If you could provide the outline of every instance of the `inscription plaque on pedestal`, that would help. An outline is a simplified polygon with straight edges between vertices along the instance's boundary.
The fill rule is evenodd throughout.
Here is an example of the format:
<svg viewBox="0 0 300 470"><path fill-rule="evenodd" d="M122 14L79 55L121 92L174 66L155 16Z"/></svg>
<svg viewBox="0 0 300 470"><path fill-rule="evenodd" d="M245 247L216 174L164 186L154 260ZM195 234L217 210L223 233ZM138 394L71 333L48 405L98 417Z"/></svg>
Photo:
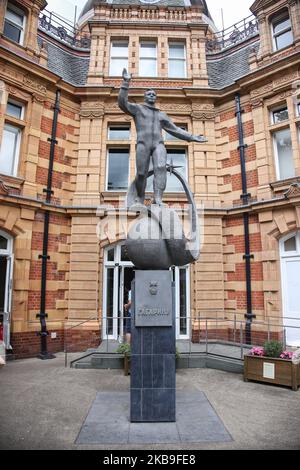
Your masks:
<svg viewBox="0 0 300 470"><path fill-rule="evenodd" d="M136 270L135 279L132 286L132 319L131 364L131 422L174 422L176 418L176 394L175 361L176 346L175 337L175 314L174 299L175 295L171 272L167 271L140 271Z"/></svg>
<svg viewBox="0 0 300 470"><path fill-rule="evenodd" d="M135 284L135 303L136 307L135 312L135 327L171 327L173 319L172 316L172 296L171 273L168 271L136 271Z"/></svg>

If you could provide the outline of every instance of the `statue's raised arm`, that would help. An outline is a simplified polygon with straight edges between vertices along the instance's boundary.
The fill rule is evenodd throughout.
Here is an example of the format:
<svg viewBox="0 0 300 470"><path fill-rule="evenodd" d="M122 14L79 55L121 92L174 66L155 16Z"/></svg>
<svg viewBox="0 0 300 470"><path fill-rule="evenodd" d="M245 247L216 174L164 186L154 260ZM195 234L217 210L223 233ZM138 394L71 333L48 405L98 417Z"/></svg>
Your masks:
<svg viewBox="0 0 300 470"><path fill-rule="evenodd" d="M136 105L128 102L128 92L130 84L132 77L124 67L122 76L123 78L123 82L120 89L118 101L119 106L123 112L132 116L135 115L136 111Z"/></svg>

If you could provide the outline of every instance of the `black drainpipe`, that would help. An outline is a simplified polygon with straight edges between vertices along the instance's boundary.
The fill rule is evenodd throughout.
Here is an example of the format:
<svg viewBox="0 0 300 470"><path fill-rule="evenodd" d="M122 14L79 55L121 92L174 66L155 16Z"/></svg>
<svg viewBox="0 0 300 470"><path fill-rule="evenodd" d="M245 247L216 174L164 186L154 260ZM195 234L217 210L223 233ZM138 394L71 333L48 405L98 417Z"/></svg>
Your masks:
<svg viewBox="0 0 300 470"><path fill-rule="evenodd" d="M45 210L44 223L43 246L43 254L38 257L42 259L41 290L40 312L36 317L40 319L41 329L39 333L41 340L41 350L39 358L43 360L53 359L56 357L49 353L47 347L47 339L48 335L46 319L48 318L48 314L46 312L46 296L47 274L47 265L50 258L48 254L49 225L50 217L50 212ZM54 162L55 148L57 142L56 138L57 132L58 115L60 110L60 97L61 93L57 89L54 109L54 113L51 138L47 139L50 143L50 149L49 166L47 187L44 191L46 194L46 203L51 203L51 197L53 193L52 188L53 166Z"/></svg>
<svg viewBox="0 0 300 470"><path fill-rule="evenodd" d="M251 332L252 320L256 317L252 312L252 294L251 261L255 256L251 255L250 247L249 224L249 213L245 212L243 216L244 222L245 253L244 258L245 262L246 278L247 306L247 313L245 314L246 322L246 344L252 344ZM243 202L243 205L248 205L251 194L248 193L247 184L245 154L245 150L247 146L244 141L244 133L243 128L241 103L239 94L237 94L235 98L236 104L236 113L238 125L239 141L239 145L238 149L240 154L242 185L242 193L241 198Z"/></svg>

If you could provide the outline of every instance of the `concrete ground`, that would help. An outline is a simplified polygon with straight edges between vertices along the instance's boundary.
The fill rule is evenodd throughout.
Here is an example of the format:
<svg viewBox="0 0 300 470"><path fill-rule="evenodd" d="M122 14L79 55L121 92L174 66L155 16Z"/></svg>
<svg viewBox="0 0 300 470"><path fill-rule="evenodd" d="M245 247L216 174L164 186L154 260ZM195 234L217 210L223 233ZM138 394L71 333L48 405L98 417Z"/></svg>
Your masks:
<svg viewBox="0 0 300 470"><path fill-rule="evenodd" d="M64 356L60 353L55 360L45 362L35 359L10 362L0 370L0 449L139 449L138 445L110 446L79 446L74 443L98 391L129 391L129 378L123 376L122 371L82 370L64 368ZM176 449L180 450L197 449L300 449L300 391L294 392L289 389L254 383L244 383L241 375L207 369L179 370L177 377L177 389L184 391L203 391L235 441L221 444L198 444L154 446L141 446L140 449Z"/></svg>

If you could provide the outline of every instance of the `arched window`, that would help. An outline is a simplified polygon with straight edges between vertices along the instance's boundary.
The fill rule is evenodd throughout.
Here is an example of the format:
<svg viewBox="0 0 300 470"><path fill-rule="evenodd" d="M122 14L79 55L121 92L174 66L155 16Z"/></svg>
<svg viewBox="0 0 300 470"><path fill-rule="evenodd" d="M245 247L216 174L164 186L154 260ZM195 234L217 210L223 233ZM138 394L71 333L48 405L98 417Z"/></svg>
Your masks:
<svg viewBox="0 0 300 470"><path fill-rule="evenodd" d="M297 233L290 234L282 239L281 242L281 256L283 257L300 256L300 232L295 232Z"/></svg>
<svg viewBox="0 0 300 470"><path fill-rule="evenodd" d="M278 51L287 47L293 43L293 37L291 20L289 14L288 10L285 10L273 17L271 22L273 42L273 47L274 51Z"/></svg>
<svg viewBox="0 0 300 470"><path fill-rule="evenodd" d="M10 255L12 252L12 237L11 237L7 234L4 232L0 230L0 255Z"/></svg>

